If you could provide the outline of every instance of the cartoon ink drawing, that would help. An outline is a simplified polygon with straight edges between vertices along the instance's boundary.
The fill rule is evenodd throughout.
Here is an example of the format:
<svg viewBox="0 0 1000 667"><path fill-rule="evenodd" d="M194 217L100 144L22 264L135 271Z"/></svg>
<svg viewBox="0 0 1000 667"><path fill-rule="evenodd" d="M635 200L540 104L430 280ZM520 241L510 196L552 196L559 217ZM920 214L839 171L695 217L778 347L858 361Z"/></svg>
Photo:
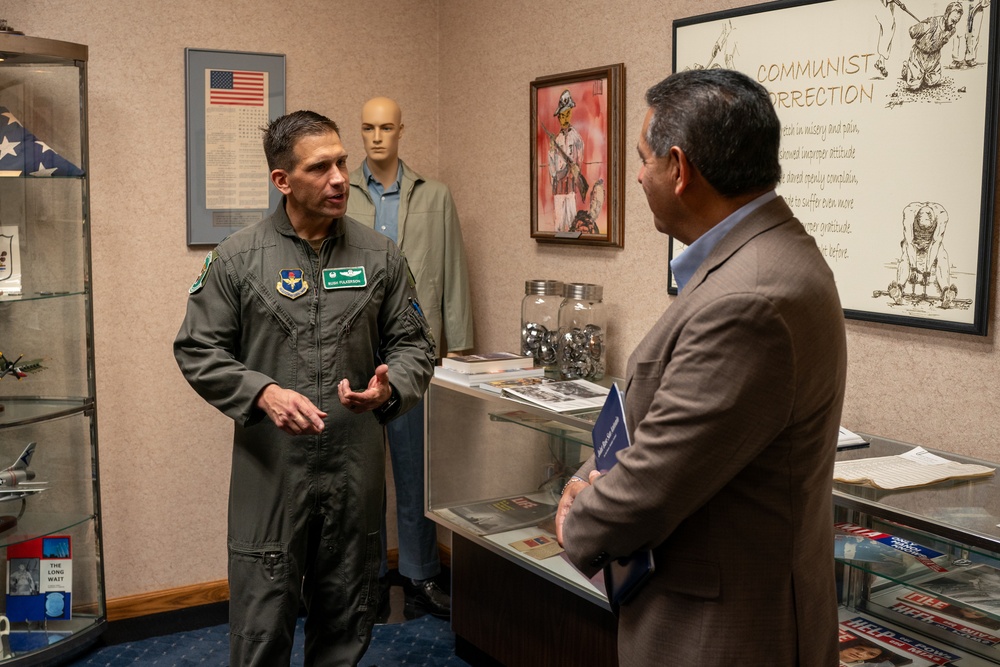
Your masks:
<svg viewBox="0 0 1000 667"><path fill-rule="evenodd" d="M990 4L991 0L967 0L967 18L955 33L952 50L952 68L957 69L976 66L978 62L978 51L982 26L986 14L985 10Z"/></svg>
<svg viewBox="0 0 1000 667"><path fill-rule="evenodd" d="M875 0L875 17L878 27L877 53L878 57L874 65L876 70L881 74L882 78L887 78L889 74L886 64L889 59L896 28L895 15L895 6L900 3L896 0Z"/></svg>
<svg viewBox="0 0 1000 667"><path fill-rule="evenodd" d="M887 292L876 292L875 297L886 293L895 305L915 305L925 302L947 309L961 304L956 303L957 287L953 282L951 265L943 241L948 222L948 213L942 205L934 202L912 202L904 208L902 221L903 237L900 243L902 252L897 265L896 279L890 283Z"/></svg>
<svg viewBox="0 0 1000 667"><path fill-rule="evenodd" d="M695 63L687 68L696 70L717 68L738 69L735 65L735 56L738 50L735 40L730 40L734 27L731 20L727 20L723 25L721 33L713 45L709 59L705 64ZM722 60L718 60L721 54Z"/></svg>
<svg viewBox="0 0 1000 667"><path fill-rule="evenodd" d="M929 17L909 27L909 35L914 40L910 55L903 67L901 77L906 88L912 90L940 85L943 80L941 61L941 51L955 33L964 13L963 3L956 0L948 3L943 15ZM916 19L914 15L901 4L897 2L901 8Z"/></svg>

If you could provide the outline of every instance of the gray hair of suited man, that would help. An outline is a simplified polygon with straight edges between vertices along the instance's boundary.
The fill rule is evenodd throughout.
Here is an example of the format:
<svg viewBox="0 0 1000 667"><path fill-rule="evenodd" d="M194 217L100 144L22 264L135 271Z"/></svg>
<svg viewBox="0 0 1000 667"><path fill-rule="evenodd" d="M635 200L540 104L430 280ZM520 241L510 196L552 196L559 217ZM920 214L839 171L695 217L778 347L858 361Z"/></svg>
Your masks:
<svg viewBox="0 0 1000 667"><path fill-rule="evenodd" d="M263 146L269 170L282 169L290 172L295 166L295 146L302 137L326 134L332 132L339 136L339 128L334 121L313 111L299 110L275 119L264 128Z"/></svg>
<svg viewBox="0 0 1000 667"><path fill-rule="evenodd" d="M673 145L681 148L688 159L717 192L726 197L734 197L773 188L780 182L781 168L778 157L781 134L780 124L766 89L743 73L724 69L685 70L670 76L650 88L646 94L646 102L653 111L645 139L655 156L666 156Z"/></svg>

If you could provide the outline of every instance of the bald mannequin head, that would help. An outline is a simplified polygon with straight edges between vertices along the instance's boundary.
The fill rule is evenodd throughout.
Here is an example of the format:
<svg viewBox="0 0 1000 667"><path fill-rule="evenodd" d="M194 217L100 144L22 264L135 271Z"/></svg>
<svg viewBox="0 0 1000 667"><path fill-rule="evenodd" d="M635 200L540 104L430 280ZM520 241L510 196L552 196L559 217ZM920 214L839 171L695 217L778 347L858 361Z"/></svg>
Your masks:
<svg viewBox="0 0 1000 667"><path fill-rule="evenodd" d="M399 141L403 134L404 127L401 121L401 110L396 102L386 97L376 97L365 103L362 110L362 135L369 168L373 173L391 171L394 177L398 164Z"/></svg>

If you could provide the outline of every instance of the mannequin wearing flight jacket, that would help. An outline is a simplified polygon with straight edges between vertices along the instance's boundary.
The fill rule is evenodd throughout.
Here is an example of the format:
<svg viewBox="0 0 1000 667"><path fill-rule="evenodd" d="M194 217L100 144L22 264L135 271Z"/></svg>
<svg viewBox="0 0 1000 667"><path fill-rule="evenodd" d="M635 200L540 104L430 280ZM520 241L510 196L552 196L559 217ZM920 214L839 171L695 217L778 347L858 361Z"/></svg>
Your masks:
<svg viewBox="0 0 1000 667"><path fill-rule="evenodd" d="M351 174L351 195L347 209L351 216L397 242L413 271L421 306L437 342L439 355L467 350L473 346L472 310L461 230L454 201L445 184L423 178L399 159L399 142L404 133L399 105L391 99L379 97L370 100L362 107L361 130L367 158ZM404 615L410 619L425 611L446 619L450 614L450 598L432 580L440 571L435 524L423 515L423 403L386 428L395 482L399 555L398 571L403 578L406 601ZM383 596L380 617L388 617L389 603L386 556L380 569Z"/></svg>

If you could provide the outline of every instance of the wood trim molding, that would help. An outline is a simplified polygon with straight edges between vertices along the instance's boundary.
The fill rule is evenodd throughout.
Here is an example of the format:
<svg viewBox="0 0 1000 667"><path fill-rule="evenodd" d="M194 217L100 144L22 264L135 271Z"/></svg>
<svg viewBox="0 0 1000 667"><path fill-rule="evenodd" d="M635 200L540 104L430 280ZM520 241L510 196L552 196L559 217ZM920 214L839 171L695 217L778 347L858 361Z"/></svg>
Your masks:
<svg viewBox="0 0 1000 667"><path fill-rule="evenodd" d="M229 597L229 589L227 580L221 580L111 599L107 600L107 620L110 622L208 604L227 601ZM443 566L451 568L451 549L439 544L440 559ZM398 567L398 551L394 549L388 552L388 564L390 568Z"/></svg>
<svg viewBox="0 0 1000 667"><path fill-rule="evenodd" d="M207 604L227 601L229 597L229 589L227 580L216 581L112 599L107 601L107 617L110 622Z"/></svg>

